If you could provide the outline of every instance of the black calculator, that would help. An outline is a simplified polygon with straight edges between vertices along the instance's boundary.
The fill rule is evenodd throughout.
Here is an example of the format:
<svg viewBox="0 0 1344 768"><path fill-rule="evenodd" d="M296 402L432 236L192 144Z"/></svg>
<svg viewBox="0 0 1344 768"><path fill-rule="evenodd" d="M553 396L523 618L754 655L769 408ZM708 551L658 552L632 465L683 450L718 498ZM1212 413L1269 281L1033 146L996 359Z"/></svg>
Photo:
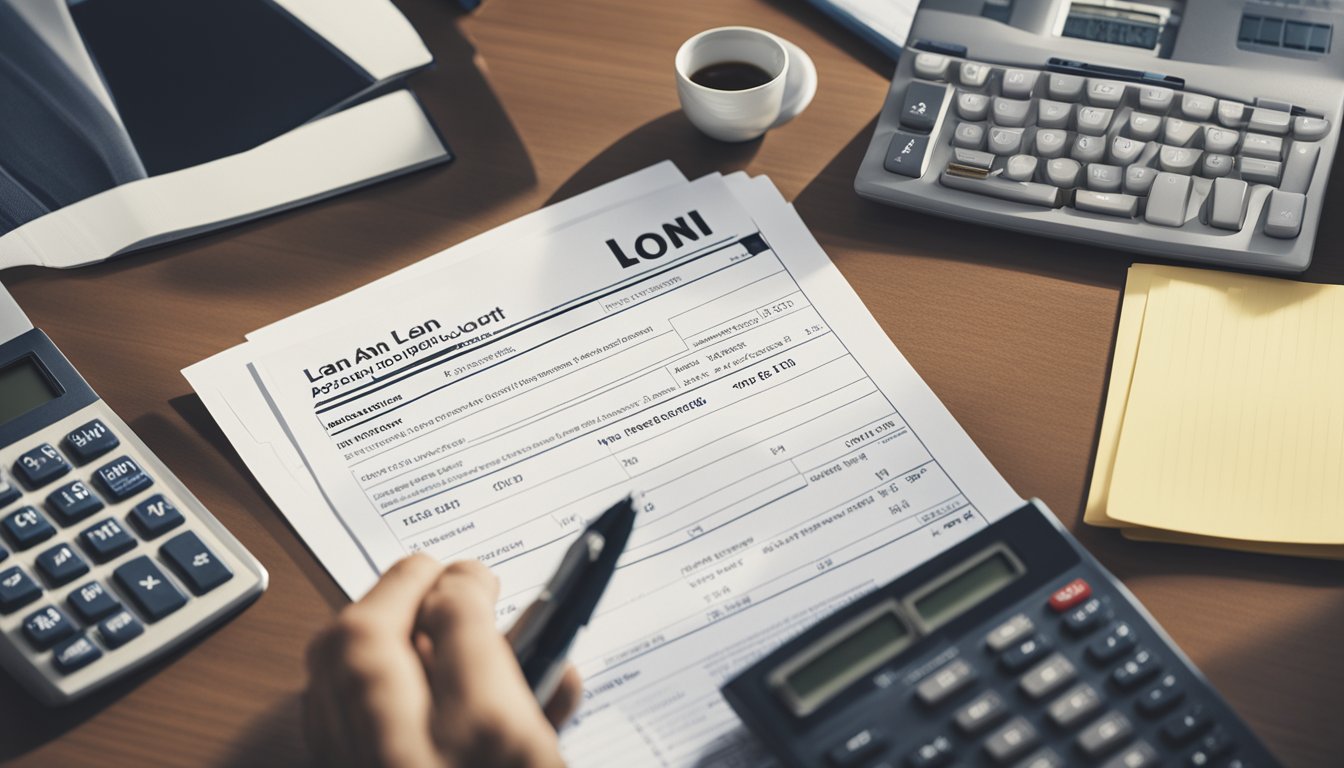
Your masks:
<svg viewBox="0 0 1344 768"><path fill-rule="evenodd" d="M1243 768L1280 765L1124 586L1063 529L1040 501L1035 500L891 583L842 608L731 680L722 692L759 741L787 765L874 768L968 766L1148 768L1154 766Z"/></svg>
<svg viewBox="0 0 1344 768"><path fill-rule="evenodd" d="M267 571L204 507L94 391L41 330L33 329L0 287L0 330L8 340L0 344L0 666L38 699L49 704L67 703L145 664L260 596L267 584Z"/></svg>

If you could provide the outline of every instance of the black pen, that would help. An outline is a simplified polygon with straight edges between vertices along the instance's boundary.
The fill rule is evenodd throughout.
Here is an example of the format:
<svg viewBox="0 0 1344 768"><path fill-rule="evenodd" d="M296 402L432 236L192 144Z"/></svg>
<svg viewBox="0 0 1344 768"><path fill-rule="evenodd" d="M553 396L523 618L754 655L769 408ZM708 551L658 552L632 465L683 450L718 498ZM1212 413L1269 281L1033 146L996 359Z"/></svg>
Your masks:
<svg viewBox="0 0 1344 768"><path fill-rule="evenodd" d="M565 554L556 572L532 604L525 609L506 635L514 651L529 686L541 704L548 702L560 680L568 650L580 628L588 623L615 570L617 561L624 550L634 525L636 512L634 496L627 496L608 509L586 528Z"/></svg>

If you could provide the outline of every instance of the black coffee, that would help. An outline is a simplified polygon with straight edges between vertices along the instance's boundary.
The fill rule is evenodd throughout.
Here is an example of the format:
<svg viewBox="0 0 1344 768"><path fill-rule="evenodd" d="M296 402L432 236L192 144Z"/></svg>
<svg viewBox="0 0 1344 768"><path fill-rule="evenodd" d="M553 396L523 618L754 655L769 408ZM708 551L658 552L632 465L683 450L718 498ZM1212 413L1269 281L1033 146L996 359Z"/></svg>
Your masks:
<svg viewBox="0 0 1344 768"><path fill-rule="evenodd" d="M773 78L767 71L753 64L737 61L731 61L707 65L690 76L691 81L699 85L716 90L736 91L754 88L770 82Z"/></svg>

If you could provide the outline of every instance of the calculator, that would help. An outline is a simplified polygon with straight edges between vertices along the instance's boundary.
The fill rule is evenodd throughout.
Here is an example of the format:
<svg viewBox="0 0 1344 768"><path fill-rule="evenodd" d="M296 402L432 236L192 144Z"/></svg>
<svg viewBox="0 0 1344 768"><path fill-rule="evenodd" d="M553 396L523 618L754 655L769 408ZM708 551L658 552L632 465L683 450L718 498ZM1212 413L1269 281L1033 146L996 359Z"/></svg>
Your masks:
<svg viewBox="0 0 1344 768"><path fill-rule="evenodd" d="M854 186L863 197L924 212L1093 245L1224 266L1283 273L1299 273L1310 265L1344 110L1344 3L1251 0L922 0Z"/></svg>
<svg viewBox="0 0 1344 768"><path fill-rule="evenodd" d="M47 704L67 703L144 665L256 599L265 589L268 576L264 568L204 507L94 391L41 330L32 328L14 305L0 306L0 331L20 331L0 345L0 665L38 699ZM0 287L0 305L11 301Z"/></svg>
<svg viewBox="0 0 1344 768"><path fill-rule="evenodd" d="M1040 501L1034 500L889 584L840 609L728 682L722 693L757 739L788 766L895 768L970 766L1149 768L1155 766L1244 768L1279 764L1130 593L1061 526Z"/></svg>

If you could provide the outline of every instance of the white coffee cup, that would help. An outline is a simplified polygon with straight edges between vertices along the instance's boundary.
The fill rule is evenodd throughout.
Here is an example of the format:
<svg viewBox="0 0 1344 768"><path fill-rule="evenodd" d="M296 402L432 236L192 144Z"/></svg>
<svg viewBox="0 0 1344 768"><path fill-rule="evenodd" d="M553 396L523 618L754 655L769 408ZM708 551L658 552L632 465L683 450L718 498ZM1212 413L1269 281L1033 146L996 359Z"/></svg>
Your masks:
<svg viewBox="0 0 1344 768"><path fill-rule="evenodd" d="M700 32L682 44L675 57L678 94L683 111L696 127L713 138L731 142L749 141L794 118L810 104L818 86L816 68L810 57L795 45L763 30L747 27L721 27ZM742 62L761 68L771 79L762 85L741 90L720 90L693 82L690 77L707 66L726 62Z"/></svg>

